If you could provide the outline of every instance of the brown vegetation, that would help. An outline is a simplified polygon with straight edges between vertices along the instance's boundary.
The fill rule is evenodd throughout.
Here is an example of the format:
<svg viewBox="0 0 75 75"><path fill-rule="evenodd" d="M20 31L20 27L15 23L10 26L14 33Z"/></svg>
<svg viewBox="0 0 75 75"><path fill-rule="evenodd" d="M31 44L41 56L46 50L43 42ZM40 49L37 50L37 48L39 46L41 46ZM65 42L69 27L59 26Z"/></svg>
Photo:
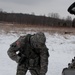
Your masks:
<svg viewBox="0 0 75 75"><path fill-rule="evenodd" d="M18 24L14 25L16 24L3 23L1 23L0 26L0 34L3 30L5 33L11 33L9 32L15 33L19 33L20 32L24 33L30 31L31 33L31 31L35 32L40 31L52 33L56 33L69 34L75 34L75 28L63 27L56 27L42 26L38 26L32 25L34 26L29 25L21 24L23 25Z"/></svg>

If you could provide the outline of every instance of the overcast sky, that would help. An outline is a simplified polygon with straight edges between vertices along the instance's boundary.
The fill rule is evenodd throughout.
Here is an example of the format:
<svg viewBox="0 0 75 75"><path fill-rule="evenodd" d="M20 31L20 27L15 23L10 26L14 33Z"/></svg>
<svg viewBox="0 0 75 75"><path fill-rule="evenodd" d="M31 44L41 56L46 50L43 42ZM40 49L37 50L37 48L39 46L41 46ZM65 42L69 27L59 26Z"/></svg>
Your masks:
<svg viewBox="0 0 75 75"><path fill-rule="evenodd" d="M54 12L52 13L57 13L61 16L60 17L64 18L63 17L71 16L73 19L75 16L68 13L67 10L68 8L75 0L0 0L0 8L4 10L3 11L11 12L15 12L18 13L16 12L21 13L27 13L31 14L33 11L35 14L36 15L44 15L48 16L48 14Z"/></svg>

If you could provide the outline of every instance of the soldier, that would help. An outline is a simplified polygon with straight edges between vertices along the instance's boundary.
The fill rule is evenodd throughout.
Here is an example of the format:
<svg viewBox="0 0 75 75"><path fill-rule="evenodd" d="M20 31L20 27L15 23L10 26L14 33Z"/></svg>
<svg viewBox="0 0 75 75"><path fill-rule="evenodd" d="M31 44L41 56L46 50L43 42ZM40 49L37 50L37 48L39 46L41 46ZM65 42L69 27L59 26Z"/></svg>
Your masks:
<svg viewBox="0 0 75 75"><path fill-rule="evenodd" d="M25 36L21 36L18 40L11 44L9 49L8 52L7 52L10 58L18 63L17 70L17 71L16 75L26 75L27 70L30 70L31 75L46 75L46 74L48 67L48 60L49 54L48 49L45 44L46 40L46 38L44 34L45 33L39 32L33 35L29 34L28 34Z"/></svg>
<svg viewBox="0 0 75 75"><path fill-rule="evenodd" d="M63 69L62 74L63 75L75 75L75 56L73 60L72 58L72 62L68 64L68 67ZM75 16L75 2L69 6L68 11L70 14L74 14Z"/></svg>

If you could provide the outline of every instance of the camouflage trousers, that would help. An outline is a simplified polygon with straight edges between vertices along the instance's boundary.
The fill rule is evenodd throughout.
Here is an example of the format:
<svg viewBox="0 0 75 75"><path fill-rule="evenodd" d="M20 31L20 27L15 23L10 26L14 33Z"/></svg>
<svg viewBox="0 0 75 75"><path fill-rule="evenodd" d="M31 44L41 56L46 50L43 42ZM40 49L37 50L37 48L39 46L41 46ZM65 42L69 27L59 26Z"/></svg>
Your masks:
<svg viewBox="0 0 75 75"><path fill-rule="evenodd" d="M32 67L30 68L25 66L25 64L22 64L17 66L17 71L16 75L26 75L27 70L29 70L31 74L32 75L40 75L40 68L38 67Z"/></svg>

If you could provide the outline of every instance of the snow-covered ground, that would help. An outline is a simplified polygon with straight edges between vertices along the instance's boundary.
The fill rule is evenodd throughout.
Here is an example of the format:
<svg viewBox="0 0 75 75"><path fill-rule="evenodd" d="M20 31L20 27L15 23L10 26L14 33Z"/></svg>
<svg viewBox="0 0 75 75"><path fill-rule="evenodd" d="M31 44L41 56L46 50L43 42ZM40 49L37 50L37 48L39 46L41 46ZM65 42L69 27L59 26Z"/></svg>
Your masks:
<svg viewBox="0 0 75 75"><path fill-rule="evenodd" d="M63 68L67 67L68 63L70 63L75 54L75 35L69 35L67 34L63 35L55 33L54 34L50 34L46 32L45 33L47 39L46 44L49 49L49 53L50 55L49 59L49 63L47 75L61 75ZM0 75L16 75L16 73L17 63L13 61L8 57L7 52L8 49L11 43L12 43L19 38L20 35L25 35L21 33L22 34L18 34L14 33L14 35L11 31L11 33L5 34L4 33L0 34ZM28 70L27 75L30 75L29 71ZM26 32L28 33L32 33L32 34L35 32Z"/></svg>

